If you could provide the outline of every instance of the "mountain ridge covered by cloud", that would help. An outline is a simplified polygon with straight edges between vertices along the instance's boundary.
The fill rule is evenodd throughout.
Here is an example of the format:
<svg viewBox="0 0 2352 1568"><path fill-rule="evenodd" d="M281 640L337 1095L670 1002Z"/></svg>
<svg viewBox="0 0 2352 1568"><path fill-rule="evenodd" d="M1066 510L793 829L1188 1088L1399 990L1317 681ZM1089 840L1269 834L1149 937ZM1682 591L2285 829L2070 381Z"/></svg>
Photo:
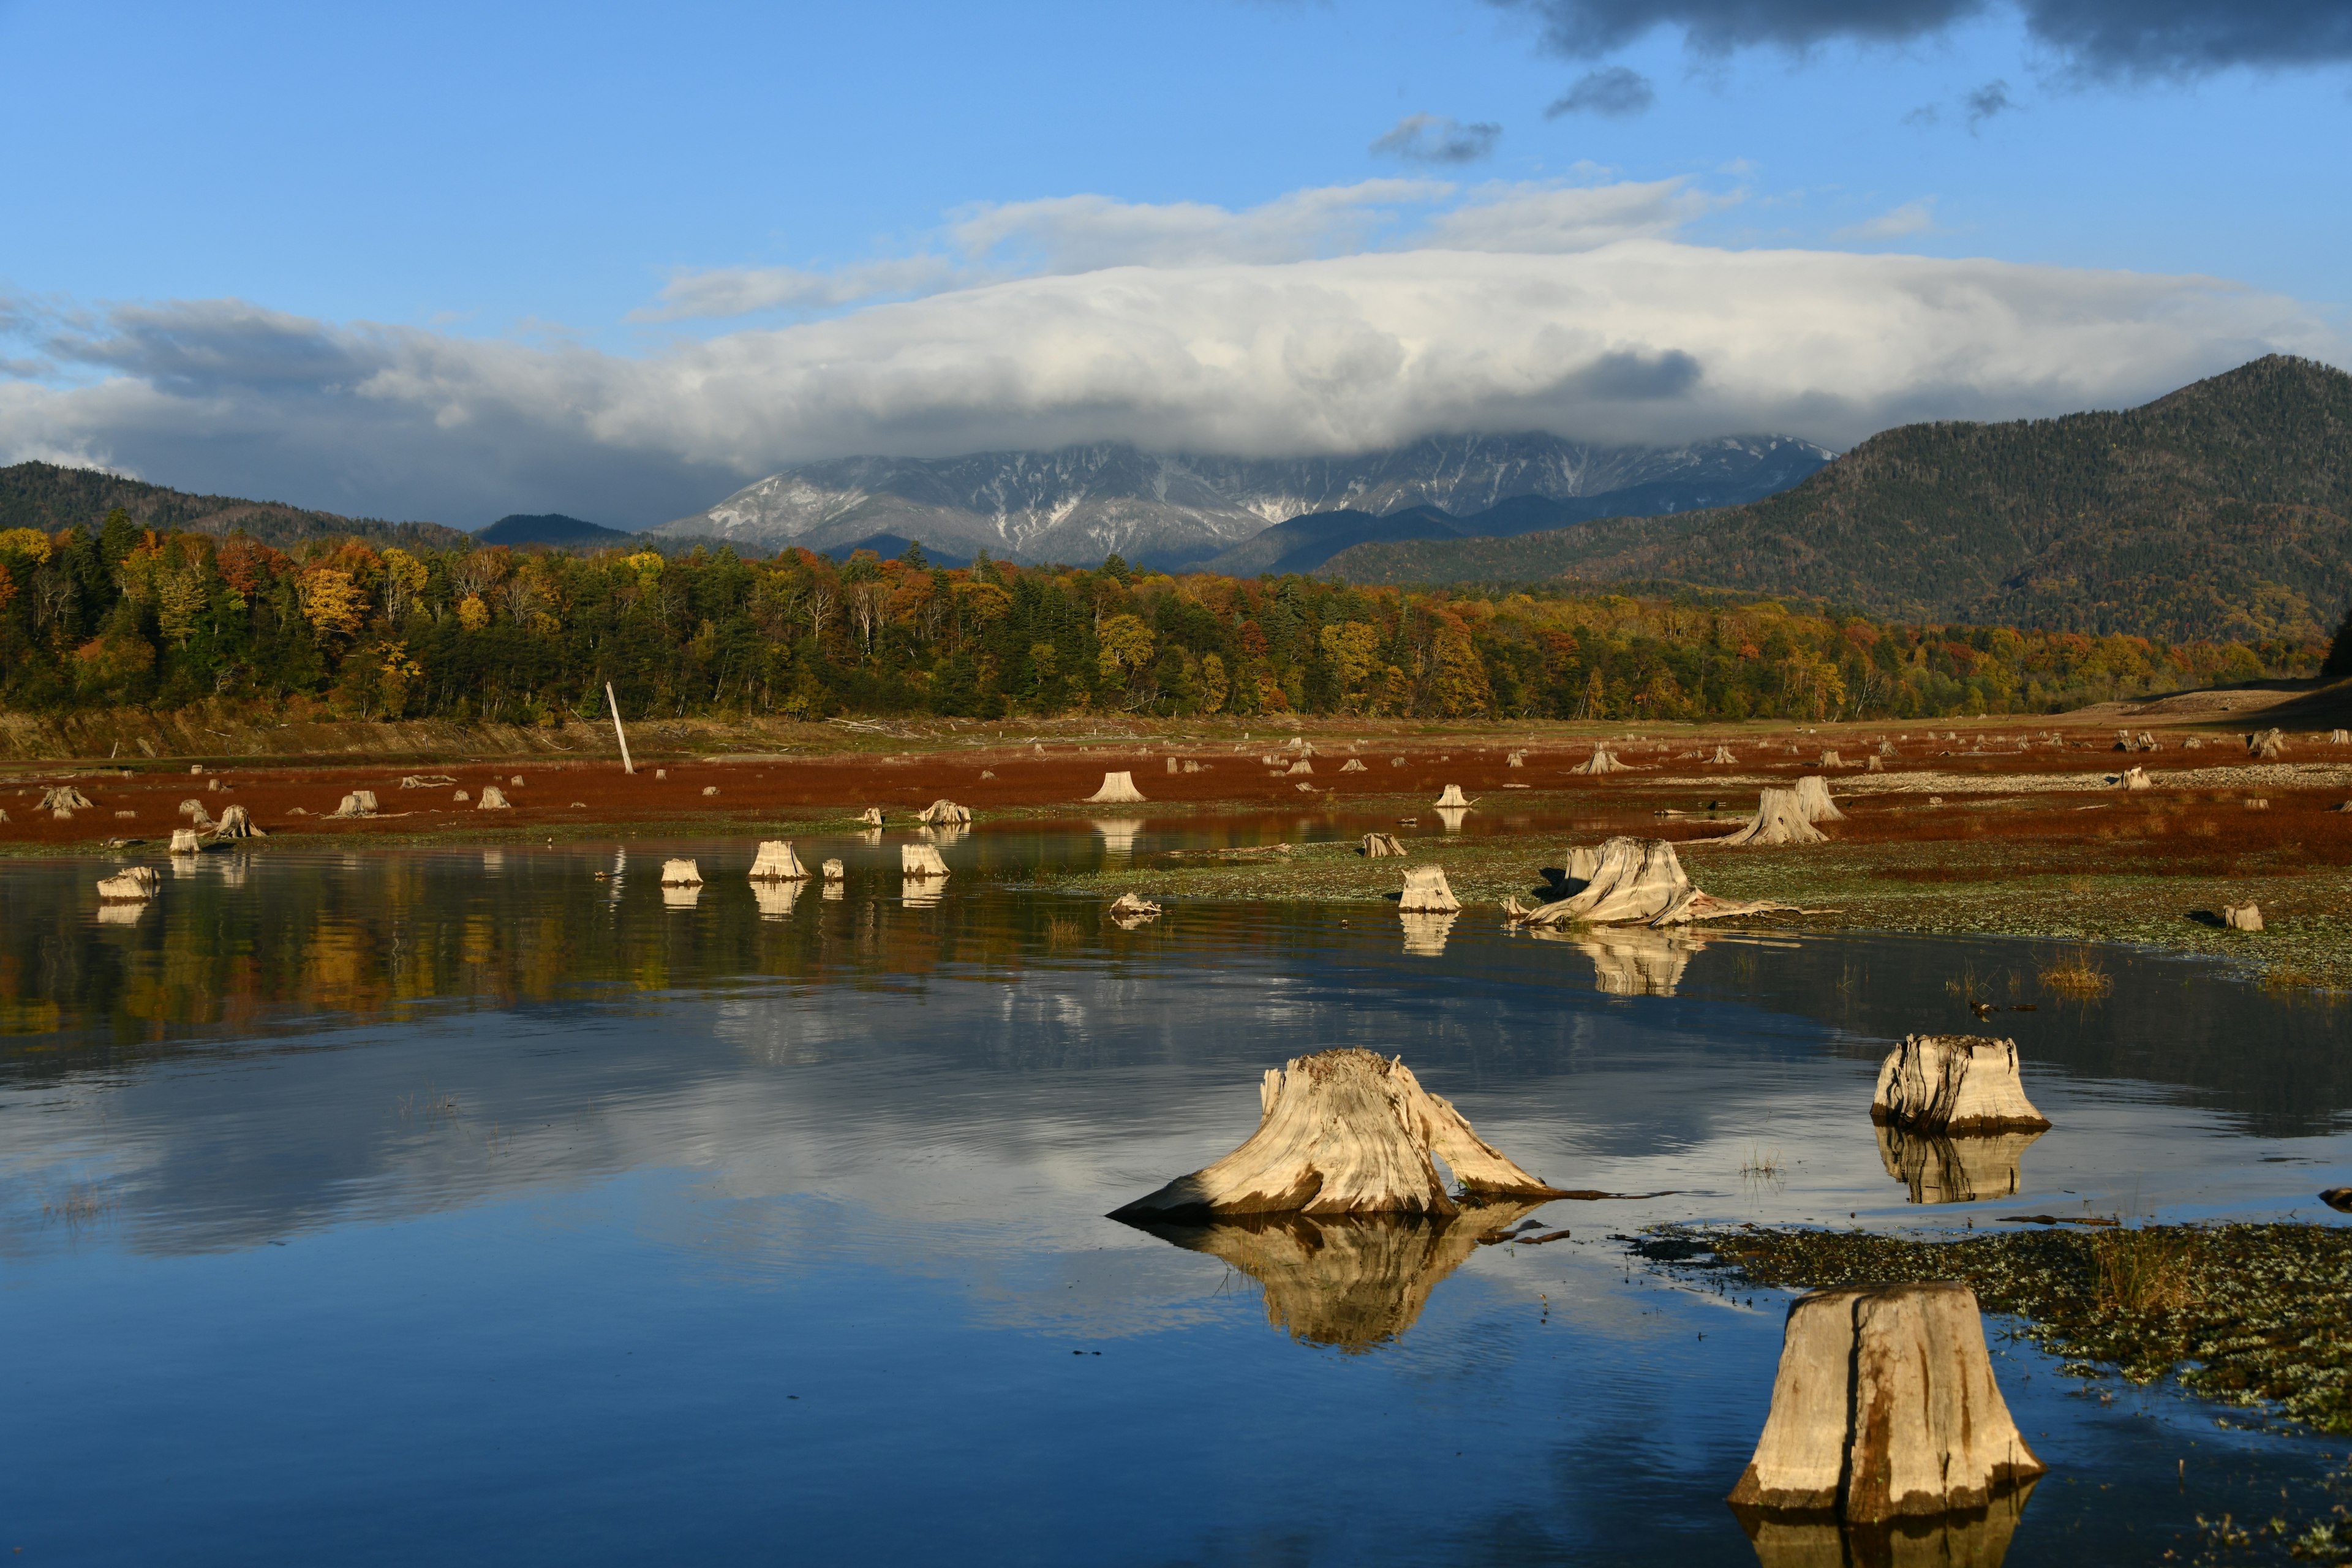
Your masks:
<svg viewBox="0 0 2352 1568"><path fill-rule="evenodd" d="M95 311L18 300L0 308L34 366L0 382L0 457L89 461L189 488L276 495L331 510L461 520L548 509L648 523L685 515L791 462L861 454L924 457L1122 440L1145 450L1291 458L1391 448L1428 436L1534 430L1599 443L1672 444L1741 431L1777 430L1837 447L1911 418L2021 416L2133 403L2275 349L2328 358L2341 352L2334 329L2299 302L2219 279L1918 256L1705 247L1675 237L1684 222L1736 196L1670 180L1476 185L1400 180L1304 191L1253 209L1066 198L965 213L971 278L803 320L670 340L632 355L567 342L462 337L416 327L320 321L239 300L142 302Z"/></svg>

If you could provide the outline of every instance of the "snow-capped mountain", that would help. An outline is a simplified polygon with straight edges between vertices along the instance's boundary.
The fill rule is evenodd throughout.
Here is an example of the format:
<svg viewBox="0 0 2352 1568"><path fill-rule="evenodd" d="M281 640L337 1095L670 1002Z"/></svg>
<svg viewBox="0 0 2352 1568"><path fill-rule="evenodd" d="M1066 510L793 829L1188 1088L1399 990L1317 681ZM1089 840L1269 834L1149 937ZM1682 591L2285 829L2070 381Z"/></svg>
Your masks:
<svg viewBox="0 0 2352 1568"><path fill-rule="evenodd" d="M1305 514L1349 510L1378 516L1426 505L1463 518L1518 496L1567 500L1629 490L1627 512L1655 513L1775 491L1803 478L1833 454L1813 444L1784 437L1729 437L1672 447L1599 447L1540 434L1427 438L1406 447L1349 457L1264 460L1147 452L1118 443L922 459L864 457L797 464L655 531L676 537L715 538L769 548L790 543L824 551L887 532L963 554L978 550L1024 561L1094 562L1114 552L1139 563L1172 567L1203 562L1276 524Z"/></svg>

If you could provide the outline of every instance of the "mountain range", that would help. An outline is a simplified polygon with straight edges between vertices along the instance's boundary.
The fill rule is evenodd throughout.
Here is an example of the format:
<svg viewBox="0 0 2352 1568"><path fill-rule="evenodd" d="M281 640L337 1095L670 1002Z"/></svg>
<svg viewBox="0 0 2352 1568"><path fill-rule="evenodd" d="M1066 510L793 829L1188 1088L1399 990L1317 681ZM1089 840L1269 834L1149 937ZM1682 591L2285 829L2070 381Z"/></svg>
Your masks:
<svg viewBox="0 0 2352 1568"><path fill-rule="evenodd" d="M1580 503L1566 512L1506 513L1496 523L1546 527L1588 516L1676 510L1751 499L1798 481L1831 458L1827 449L1788 437L1732 437L1667 447L1593 446L1543 434L1426 438L1405 447L1349 457L1263 459L1150 453L1118 443L927 459L864 457L799 464L754 483L703 512L662 525L656 535L720 540L771 549L789 544L831 552L882 532L961 554L983 550L1016 560L1087 562L1118 552L1138 565L1226 571L1306 570L1358 539L1399 538L1398 526L1451 536L1507 501ZM1273 527L1344 512L1347 518L1264 538ZM1394 527L1380 520L1433 508Z"/></svg>
<svg viewBox="0 0 2352 1568"><path fill-rule="evenodd" d="M1885 616L2172 637L2325 637L2352 596L2352 375L2311 360L2272 354L2134 409L1994 424L1945 422L1901 426L1874 436L1790 489L1747 504L1668 516L1622 517L1511 537L1359 544L1329 559L1328 570L1363 583L1528 584L1566 578L1609 584L1680 584L1819 597Z"/></svg>

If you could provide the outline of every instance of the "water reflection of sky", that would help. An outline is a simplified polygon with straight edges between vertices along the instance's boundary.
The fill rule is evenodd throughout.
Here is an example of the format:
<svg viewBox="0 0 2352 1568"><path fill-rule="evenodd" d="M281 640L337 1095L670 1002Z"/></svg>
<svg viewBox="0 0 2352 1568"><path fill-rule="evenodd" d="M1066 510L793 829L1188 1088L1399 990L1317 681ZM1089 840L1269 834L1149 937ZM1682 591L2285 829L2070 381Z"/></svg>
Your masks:
<svg viewBox="0 0 2352 1568"><path fill-rule="evenodd" d="M96 925L86 865L0 865L0 1320L24 1354L1 1415L0 1510L35 1561L535 1560L942 1557L1060 1562L1754 1562L1720 1498L1747 1456L1768 1398L1782 1298L1722 1300L1629 1268L1611 1233L1686 1216L1958 1224L2032 1210L2311 1215L2317 1188L2352 1177L2339 1011L2229 983L2202 964L2116 952L2114 995L2087 1008L2039 994L2033 943L1725 934L1657 953L1516 939L1474 910L1433 944L1379 910L1187 905L1132 934L1101 922L1097 903L1026 887L1025 866L1106 854L1101 834L980 831L943 847L956 876L934 907L901 898L896 844L845 836L800 851L850 865L838 900L813 886L767 919L741 877L751 847L321 856L271 848L232 869L209 858L131 926ZM1261 1252L1189 1250L1100 1217L1110 1207L1231 1148L1255 1121L1257 1073L1289 1055L1343 1044L1400 1053L1499 1147L1555 1183L1673 1196L1541 1210L1575 1237L1546 1247L1455 1247L1403 1334L1365 1352L1271 1324ZM2010 1561L2157 1558L2198 1510L2267 1509L2324 1447L2217 1429L2211 1410L2158 1390L2102 1404L2033 1352L2006 1346L2003 1387L2055 1473L2035 1494ZM1878 1056L1906 1029L1976 1027L1954 988L2038 1008L1998 1016L2026 1053L2029 1091L2057 1126L2018 1155L2018 1194L1924 1209L1889 1166L1865 1113ZM709 882L689 910L664 908L655 875L666 852L694 852Z"/></svg>

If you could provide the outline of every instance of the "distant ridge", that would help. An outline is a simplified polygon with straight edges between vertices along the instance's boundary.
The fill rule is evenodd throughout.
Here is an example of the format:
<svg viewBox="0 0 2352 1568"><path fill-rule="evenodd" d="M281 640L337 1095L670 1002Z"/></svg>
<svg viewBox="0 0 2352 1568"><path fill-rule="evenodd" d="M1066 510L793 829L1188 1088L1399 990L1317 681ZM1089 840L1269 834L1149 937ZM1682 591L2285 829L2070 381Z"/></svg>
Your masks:
<svg viewBox="0 0 2352 1568"><path fill-rule="evenodd" d="M475 537L480 543L512 546L536 543L560 547L594 547L625 544L637 535L561 514L509 514L479 531Z"/></svg>
<svg viewBox="0 0 2352 1568"><path fill-rule="evenodd" d="M470 544L470 535L436 523L356 519L272 502L184 492L98 470L26 461L0 468L0 529L27 527L51 531L76 526L95 530L118 507L143 529L194 531L219 536L240 531L263 542L281 548L317 540L351 537L379 545L457 548Z"/></svg>
<svg viewBox="0 0 2352 1568"><path fill-rule="evenodd" d="M1605 517L1670 514L1761 499L1796 484L1822 468L1827 454L1805 443L1785 442L1764 447L1752 465L1741 471L1645 483L1588 496L1560 498L1531 493L1517 495L1480 510L1458 516L1434 506L1416 506L1379 515L1352 509L1308 513L1276 525L1205 563L1203 570L1242 575L1313 572L1356 543L1515 535Z"/></svg>
<svg viewBox="0 0 2352 1568"><path fill-rule="evenodd" d="M1516 537L1360 544L1333 558L1327 568L1353 582L1501 584L1554 581L1692 585L1812 596L1884 616L2184 639L2324 638L2352 598L2352 375L2311 360L2274 354L2186 387L2137 409L1996 424L1946 422L1903 426L1877 435L1789 490L1748 504L1671 516L1623 517Z"/></svg>
<svg viewBox="0 0 2352 1568"><path fill-rule="evenodd" d="M1434 437L1398 447L1337 457L1262 458L1149 452L1122 443L976 453L939 459L864 456L797 464L745 488L702 512L654 529L665 540L712 539L770 549L793 545L828 552L877 534L924 541L926 548L1034 562L1096 562L1115 552L1135 565L1178 571L1228 561L1215 569L1255 573L1289 550L1268 548L1244 559L1230 553L1272 527L1304 515L1351 510L1379 519L1420 507L1465 517L1521 496L1570 501L1615 491L1628 496L1612 510L1673 510L1748 499L1796 481L1831 457L1825 448L1784 436L1724 437L1673 447L1600 446L1539 433Z"/></svg>

